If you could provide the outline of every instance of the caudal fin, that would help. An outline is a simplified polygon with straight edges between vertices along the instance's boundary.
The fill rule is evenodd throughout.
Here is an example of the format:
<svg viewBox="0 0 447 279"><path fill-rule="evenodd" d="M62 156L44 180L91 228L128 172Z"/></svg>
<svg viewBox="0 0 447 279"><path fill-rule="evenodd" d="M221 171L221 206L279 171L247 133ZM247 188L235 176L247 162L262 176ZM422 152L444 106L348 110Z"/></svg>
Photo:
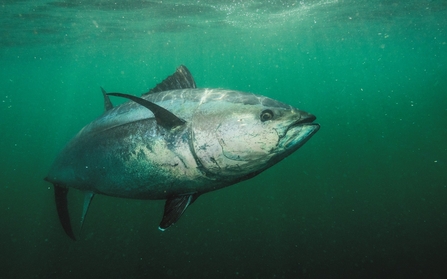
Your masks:
<svg viewBox="0 0 447 279"><path fill-rule="evenodd" d="M52 184L54 185L54 189L56 206L60 222L65 232L68 236L74 240L76 240L71 225L70 218L68 210L68 204L67 200L68 188L66 188L56 185L58 184Z"/></svg>

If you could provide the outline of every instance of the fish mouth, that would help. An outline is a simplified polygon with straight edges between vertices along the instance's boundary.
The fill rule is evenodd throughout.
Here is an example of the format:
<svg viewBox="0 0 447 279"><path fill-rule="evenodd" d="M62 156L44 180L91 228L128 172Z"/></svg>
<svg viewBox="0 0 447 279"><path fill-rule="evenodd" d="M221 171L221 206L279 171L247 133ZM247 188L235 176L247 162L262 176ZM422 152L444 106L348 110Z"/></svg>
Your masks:
<svg viewBox="0 0 447 279"><path fill-rule="evenodd" d="M279 140L281 147L292 152L296 150L306 143L315 133L319 130L320 126L318 123L313 123L316 119L315 115L309 114L305 114L305 115L288 126L285 132L283 137Z"/></svg>

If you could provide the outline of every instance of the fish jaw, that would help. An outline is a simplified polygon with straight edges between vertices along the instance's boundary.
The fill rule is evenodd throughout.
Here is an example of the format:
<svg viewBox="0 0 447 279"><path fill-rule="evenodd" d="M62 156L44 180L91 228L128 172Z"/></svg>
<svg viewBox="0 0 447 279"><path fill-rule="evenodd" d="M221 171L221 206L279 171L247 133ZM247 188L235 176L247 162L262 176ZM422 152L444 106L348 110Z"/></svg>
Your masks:
<svg viewBox="0 0 447 279"><path fill-rule="evenodd" d="M293 152L298 149L306 143L319 129L320 125L316 123L306 123L302 124L292 125L287 129L285 136L281 137L279 141L279 149L282 150Z"/></svg>

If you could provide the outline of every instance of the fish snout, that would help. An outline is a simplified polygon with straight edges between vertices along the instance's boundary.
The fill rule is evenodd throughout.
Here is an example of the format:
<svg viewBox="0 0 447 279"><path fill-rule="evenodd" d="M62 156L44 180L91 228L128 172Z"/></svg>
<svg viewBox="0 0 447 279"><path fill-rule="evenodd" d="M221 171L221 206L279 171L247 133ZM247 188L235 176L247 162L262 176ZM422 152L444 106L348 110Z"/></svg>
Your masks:
<svg viewBox="0 0 447 279"><path fill-rule="evenodd" d="M311 123L316 120L316 116L307 112L303 111L300 111L300 118L293 124L296 125L308 123Z"/></svg>

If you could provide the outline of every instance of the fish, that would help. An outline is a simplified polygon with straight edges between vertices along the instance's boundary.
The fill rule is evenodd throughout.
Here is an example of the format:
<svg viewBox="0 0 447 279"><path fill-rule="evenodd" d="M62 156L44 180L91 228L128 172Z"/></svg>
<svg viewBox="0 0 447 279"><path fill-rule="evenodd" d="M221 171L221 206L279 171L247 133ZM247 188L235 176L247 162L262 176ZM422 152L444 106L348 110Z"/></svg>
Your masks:
<svg viewBox="0 0 447 279"><path fill-rule="evenodd" d="M284 159L305 144L320 128L315 116L269 97L233 90L206 88L197 88L194 78L186 66L180 65L175 72L153 88L139 97L125 93L113 92L108 93L101 87L104 100L104 113L95 120L85 126L74 136L57 156L44 180L53 184L55 201L58 217L64 231L71 239L76 240L71 223L67 198L69 189L73 188L85 193L80 227L81 231L93 197L98 194L122 198L146 200L166 200L159 229L163 231L178 221L187 208L205 193L223 188L254 177ZM110 101L111 96L129 99L125 103L115 106Z"/></svg>

